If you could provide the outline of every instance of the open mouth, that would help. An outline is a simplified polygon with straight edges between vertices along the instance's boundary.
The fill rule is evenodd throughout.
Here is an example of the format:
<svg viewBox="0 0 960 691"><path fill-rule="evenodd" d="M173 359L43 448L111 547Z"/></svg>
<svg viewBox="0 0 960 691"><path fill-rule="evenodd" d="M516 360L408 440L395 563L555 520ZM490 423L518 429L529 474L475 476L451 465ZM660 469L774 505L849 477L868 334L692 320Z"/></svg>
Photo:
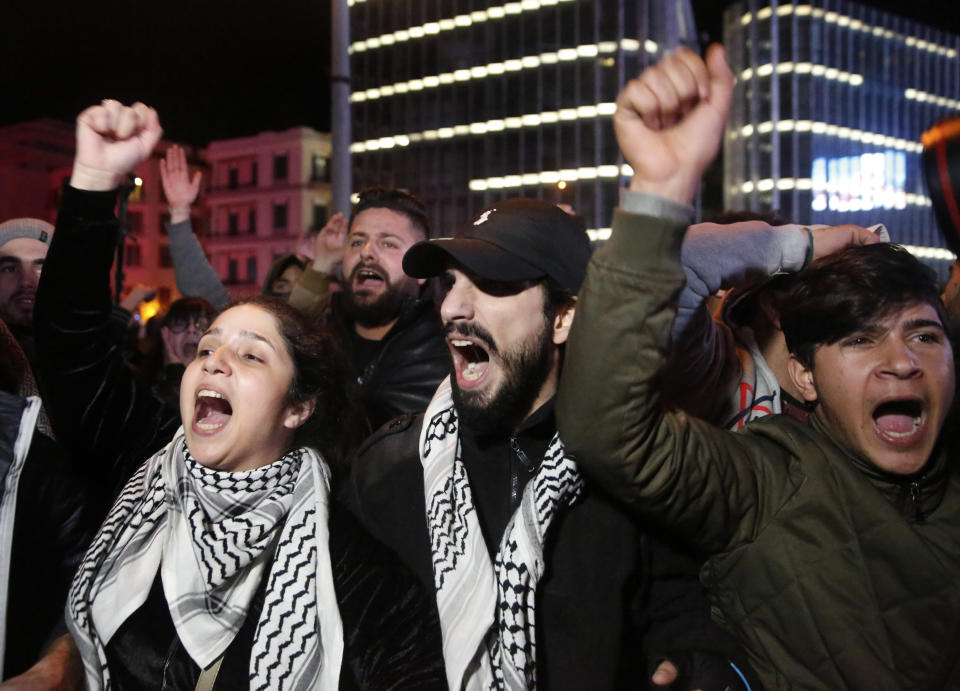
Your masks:
<svg viewBox="0 0 960 691"><path fill-rule="evenodd" d="M451 348L459 381L468 385L479 382L487 370L491 356L482 344L466 339L449 337L448 342Z"/></svg>
<svg viewBox="0 0 960 691"><path fill-rule="evenodd" d="M911 399L896 399L883 402L874 409L872 417L876 428L880 436L890 442L898 444L912 443L921 432L924 419L924 408L921 400Z"/></svg>
<svg viewBox="0 0 960 691"><path fill-rule="evenodd" d="M358 288L369 288L384 284L384 277L379 273L372 269L364 267L359 269L355 273L354 282Z"/></svg>
<svg viewBox="0 0 960 691"><path fill-rule="evenodd" d="M232 414L232 407L227 399L221 394L215 391L207 389L198 390L195 406L194 428L203 432L211 432L219 430L230 421Z"/></svg>

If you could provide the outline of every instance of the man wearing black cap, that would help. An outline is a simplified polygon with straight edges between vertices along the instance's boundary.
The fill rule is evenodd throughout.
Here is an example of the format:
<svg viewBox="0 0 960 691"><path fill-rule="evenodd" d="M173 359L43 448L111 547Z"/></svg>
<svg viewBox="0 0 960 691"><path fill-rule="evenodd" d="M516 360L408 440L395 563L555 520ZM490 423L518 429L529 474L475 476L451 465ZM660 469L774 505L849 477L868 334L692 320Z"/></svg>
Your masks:
<svg viewBox="0 0 960 691"><path fill-rule="evenodd" d="M420 278L439 276L447 291L440 310L451 358L451 375L441 383L424 415L400 417L363 445L341 494L374 535L393 548L437 596L449 688L613 688L641 685L656 667L655 683L668 683L676 677L673 659L690 684L714 689L710 682L734 678L721 637L712 638L693 565L674 553L668 565L663 559L664 548L639 531L636 522L584 482L557 435L552 406L564 350L590 251L581 220L544 201L519 199L500 202L483 213L456 238L418 242L405 254L403 268L408 275ZM651 619L660 622L659 637L651 634ZM655 614L646 604L652 600L662 606Z"/></svg>

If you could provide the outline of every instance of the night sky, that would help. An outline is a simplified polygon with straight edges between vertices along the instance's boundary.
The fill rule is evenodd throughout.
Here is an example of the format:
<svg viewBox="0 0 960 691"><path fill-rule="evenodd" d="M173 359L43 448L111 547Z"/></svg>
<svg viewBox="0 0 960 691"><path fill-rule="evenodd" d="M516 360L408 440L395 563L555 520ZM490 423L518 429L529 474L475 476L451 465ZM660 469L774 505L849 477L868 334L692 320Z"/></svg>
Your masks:
<svg viewBox="0 0 960 691"><path fill-rule="evenodd" d="M306 124L325 131L329 126L329 2L313 0L262 0L256 3L219 0L168 0L150 5L132 0L91 0L87 2L0 0L0 125L43 117L53 117L70 121L83 108L107 96L127 102L141 100L157 108L169 139L195 143ZM868 4L955 32L960 32L960 19L942 16L948 4L939 0L874 0ZM724 3L713 0L693 0L699 29L714 39L720 38L720 17Z"/></svg>

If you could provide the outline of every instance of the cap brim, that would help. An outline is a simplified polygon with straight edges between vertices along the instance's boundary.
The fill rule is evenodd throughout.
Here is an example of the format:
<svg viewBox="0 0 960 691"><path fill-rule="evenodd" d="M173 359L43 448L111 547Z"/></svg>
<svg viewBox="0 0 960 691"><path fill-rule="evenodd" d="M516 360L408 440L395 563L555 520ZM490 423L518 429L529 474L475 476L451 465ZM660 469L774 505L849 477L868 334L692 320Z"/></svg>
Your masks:
<svg viewBox="0 0 960 691"><path fill-rule="evenodd" d="M414 278L430 278L440 275L448 266L452 260L462 265L472 273L489 280L506 281L516 281L536 279L546 275L545 271L508 252L496 245L484 240L465 238L437 239L418 242L407 251L403 259L403 269L406 274Z"/></svg>

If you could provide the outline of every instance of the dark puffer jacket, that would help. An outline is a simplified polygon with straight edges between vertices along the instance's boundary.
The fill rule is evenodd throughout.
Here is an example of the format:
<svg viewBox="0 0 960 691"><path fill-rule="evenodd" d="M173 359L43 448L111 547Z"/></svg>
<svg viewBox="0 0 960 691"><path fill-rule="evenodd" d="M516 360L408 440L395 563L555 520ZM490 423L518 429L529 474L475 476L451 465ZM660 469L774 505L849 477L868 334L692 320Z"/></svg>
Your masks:
<svg viewBox="0 0 960 691"><path fill-rule="evenodd" d="M657 393L656 375L664 361L670 324L684 277L679 258L685 223L617 212L612 240L593 257L580 298L558 400L558 426L571 452L592 477L644 515L658 518L710 557L700 573L715 605L715 618L739 638L765 687L785 689L960 689L960 495L957 449L943 441L922 472L912 477L889 475L844 448L815 421L803 423L781 415L754 422L739 433L727 432L681 413L665 410Z"/></svg>

